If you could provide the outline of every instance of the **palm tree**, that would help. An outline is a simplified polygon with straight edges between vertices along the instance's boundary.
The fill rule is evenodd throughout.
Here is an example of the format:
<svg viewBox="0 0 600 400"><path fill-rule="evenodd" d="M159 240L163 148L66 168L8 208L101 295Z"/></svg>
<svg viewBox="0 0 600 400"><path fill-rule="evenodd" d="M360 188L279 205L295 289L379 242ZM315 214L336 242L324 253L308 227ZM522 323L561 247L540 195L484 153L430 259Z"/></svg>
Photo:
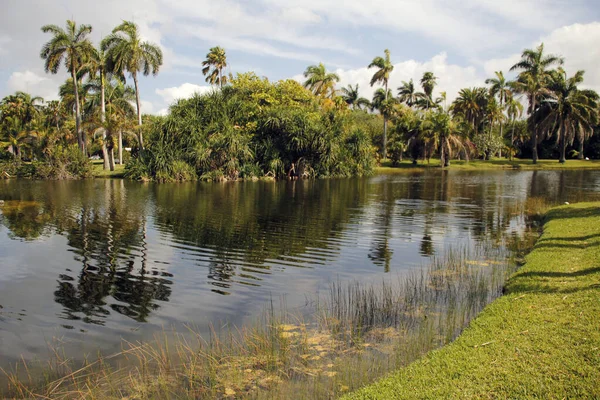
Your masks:
<svg viewBox="0 0 600 400"><path fill-rule="evenodd" d="M202 72L206 77L205 81L213 85L218 85L222 88L228 82L227 76L222 73L223 69L227 67L227 62L226 53L224 49L218 46L210 48L210 49L206 56L206 60L202 62L203 67Z"/></svg>
<svg viewBox="0 0 600 400"><path fill-rule="evenodd" d="M515 122L517 118L521 118L523 113L524 108L522 103L516 99L511 95L508 99L506 105L506 109L508 117L512 122L511 138L510 145L510 152L509 157L512 162L513 156L514 136L515 126Z"/></svg>
<svg viewBox="0 0 600 400"><path fill-rule="evenodd" d="M75 102L76 132L80 149L85 155L85 139L81 127L81 113L79 97L77 74L82 65L84 64L92 50L93 46L87 37L91 32L93 28L89 25L80 25L78 28L75 21L67 20L66 25L66 30L56 25L46 25L41 28L44 33L50 33L54 36L43 46L40 54L41 58L45 60L45 72L57 73L63 60L65 61L65 66L70 72L74 88Z"/></svg>
<svg viewBox="0 0 600 400"><path fill-rule="evenodd" d="M135 90L130 86L126 86L123 81L113 79L110 85L107 86L107 113L112 116L113 127L117 127L118 135L118 161L119 165L123 165L123 133L125 129L131 128L131 124L129 122L135 114L135 111L132 106L132 102L135 98Z"/></svg>
<svg viewBox="0 0 600 400"><path fill-rule="evenodd" d="M495 71L495 78L486 79L485 83L490 86L490 96L494 97L498 95L499 105L503 110L508 100L512 95L512 83L506 80L504 76L502 71ZM500 121L500 134L503 138L503 123L504 122Z"/></svg>
<svg viewBox="0 0 600 400"><path fill-rule="evenodd" d="M424 94L420 92L416 92L415 86L412 78L409 82L403 81L401 86L397 88L398 92L398 98L401 103L404 103L411 108L421 100L424 96Z"/></svg>
<svg viewBox="0 0 600 400"><path fill-rule="evenodd" d="M391 90L388 90L388 93L385 93L383 88L378 88L374 94L373 99L371 103L371 109L379 111L385 121L390 119L394 111L394 107L397 102L396 98L393 95ZM386 131L384 129L383 145L386 146L387 142L387 138L385 135ZM383 154L388 154L384 152Z"/></svg>
<svg viewBox="0 0 600 400"><path fill-rule="evenodd" d="M479 133L479 127L485 116L488 100L487 90L484 88L465 88L460 90L459 95L454 101L451 107L452 114L460 116L469 123L475 135Z"/></svg>
<svg viewBox="0 0 600 400"><path fill-rule="evenodd" d="M317 96L332 96L335 92L335 83L340 81L339 76L335 73L329 73L323 63L318 64L320 65L312 65L307 67L303 74L306 79L304 83L304 87L310 90Z"/></svg>
<svg viewBox="0 0 600 400"><path fill-rule="evenodd" d="M91 80L97 80L97 88L100 94L101 122L104 123L106 119L105 85L110 66L111 66L106 57L105 52L101 49L96 49L94 48L90 55L88 62L84 66L84 68ZM103 134L103 141L102 148L104 164L103 167L105 170L110 168L108 153L106 146L106 132L104 129Z"/></svg>
<svg viewBox="0 0 600 400"><path fill-rule="evenodd" d="M548 55L544 55L544 44L542 43L535 49L527 49L523 51L520 61L510 68L511 71L521 71L514 85L517 90L528 95L529 109L532 153L533 163L537 163L538 156L537 149L538 140L537 129L534 123L533 116L536 110L539 105L538 100L540 96L547 92L546 88L550 75L548 68L554 65L562 65L564 61L563 58L552 54Z"/></svg>
<svg viewBox="0 0 600 400"><path fill-rule="evenodd" d="M60 123L66 119L65 111L63 103L56 100L46 102L46 106L44 108L44 115L46 120L47 125L54 127L58 130L60 130Z"/></svg>
<svg viewBox="0 0 600 400"><path fill-rule="evenodd" d="M501 127L505 117L503 112L504 110L502 106L498 103L494 97L490 97L487 103L486 112L486 118L489 123L489 137L491 140L493 133L493 128L495 124L499 124ZM493 155L488 151L485 158L489 159ZM500 147L499 152L499 157L502 157L502 151ZM503 139L502 130L501 131L500 139Z"/></svg>
<svg viewBox="0 0 600 400"><path fill-rule="evenodd" d="M437 83L437 77L431 72L425 72L420 82L422 87L424 91L426 103L426 108L429 109L429 106L433 104L433 100L432 96L433 94L433 90Z"/></svg>
<svg viewBox="0 0 600 400"><path fill-rule="evenodd" d="M30 94L20 91L18 91L13 95L6 96L0 103L1 112L0 119L9 116L14 116L19 118L23 123L28 124L38 115L42 107L40 103L44 102L43 98L38 96L31 96Z"/></svg>
<svg viewBox="0 0 600 400"><path fill-rule="evenodd" d="M371 87L372 86L377 83L382 83L384 87L385 100L388 101L388 94L391 93L388 89L388 85L391 72L393 71L394 67L390 59L390 51L386 48L384 52L385 53L384 57L375 57L369 65L368 68L374 67L378 69L373 76L370 82ZM385 113L383 113L384 121L383 150L383 159L387 159L387 118Z"/></svg>
<svg viewBox="0 0 600 400"><path fill-rule="evenodd" d="M462 147L458 126L456 122L452 120L451 116L447 113L443 111L436 111L427 115L421 127L422 133L427 136L432 146L432 151L436 148L440 148L440 164L442 168L450 166L450 159L452 152L452 147Z"/></svg>
<svg viewBox="0 0 600 400"><path fill-rule="evenodd" d="M566 73L561 67L558 71L553 71L549 85L551 92L546 98L542 100L538 110L541 130L550 136L557 130L557 140L560 150L560 163L566 163L565 153L567 144L572 144L576 136L580 136L582 132L591 132L599 121L597 110L599 97L597 93L591 90L579 90L577 86L584 81L584 71L579 71L568 79Z"/></svg>
<svg viewBox="0 0 600 400"><path fill-rule="evenodd" d="M371 106L369 100L363 97L360 97L359 92L359 86L357 83L355 86L349 85L341 89L342 95L343 100L350 106L354 109L360 109L362 106L367 107Z"/></svg>
<svg viewBox="0 0 600 400"><path fill-rule="evenodd" d="M152 43L146 41L142 41L139 34L137 24L124 20L122 24L113 29L112 34L107 37L102 41L101 46L102 50L106 52L107 59L112 63L113 70L121 73L126 71L133 77L136 96L136 101L138 122L138 126L142 125L141 105L139 92L138 77L138 73L142 72L146 77L151 73L156 76L163 61L163 55L160 47ZM140 149L143 151L144 147L142 130L138 128L138 137Z"/></svg>

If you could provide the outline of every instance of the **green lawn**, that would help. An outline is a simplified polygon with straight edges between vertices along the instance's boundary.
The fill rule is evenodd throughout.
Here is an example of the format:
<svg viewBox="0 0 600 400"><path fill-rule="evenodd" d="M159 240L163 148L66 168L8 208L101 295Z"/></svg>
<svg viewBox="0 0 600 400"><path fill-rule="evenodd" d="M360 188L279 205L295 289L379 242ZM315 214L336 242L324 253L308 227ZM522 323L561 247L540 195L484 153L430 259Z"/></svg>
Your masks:
<svg viewBox="0 0 600 400"><path fill-rule="evenodd" d="M124 165L115 165L115 170L113 171L103 169L103 162L104 161L100 160L93 161L94 175L97 178L124 178Z"/></svg>
<svg viewBox="0 0 600 400"><path fill-rule="evenodd" d="M565 164L561 164L556 160L538 160L538 164L533 164L531 160L516 160L510 161L506 159L493 159L488 161L478 160L473 160L469 162L458 160L452 160L449 169L456 170L479 170L502 169L513 169L532 170L539 169L543 170L550 169L600 169L600 160L567 160ZM419 161L417 165L413 165L410 160L404 161L397 167L392 167L389 161L384 162L381 167L375 170L380 173L391 173L399 171L408 170L434 168L439 168L440 164L439 159L432 159L430 163Z"/></svg>
<svg viewBox="0 0 600 400"><path fill-rule="evenodd" d="M467 398L500 399L572 399L577 398L600 399L600 203L582 203L553 209L548 213L543 235L527 258L525 266L508 281L505 295L491 304L478 316L455 342L398 371L376 383L345 397L349 399L460 399Z"/></svg>

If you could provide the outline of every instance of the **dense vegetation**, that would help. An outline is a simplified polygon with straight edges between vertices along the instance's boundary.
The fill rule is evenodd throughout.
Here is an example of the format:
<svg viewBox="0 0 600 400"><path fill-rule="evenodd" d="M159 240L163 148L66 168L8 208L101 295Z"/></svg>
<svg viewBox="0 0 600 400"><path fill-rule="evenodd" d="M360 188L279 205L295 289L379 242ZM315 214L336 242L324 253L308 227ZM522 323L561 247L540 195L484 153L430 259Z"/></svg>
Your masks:
<svg viewBox="0 0 600 400"><path fill-rule="evenodd" d="M534 165L539 158L557 158L563 164L567 157L600 158L600 144L593 134L598 128L599 97L595 91L579 89L584 79L584 70L570 76L562 67L564 60L559 56L546 54L543 46L524 50L521 60L511 68L517 76L512 82L499 71L486 81L487 87L463 88L452 103L448 104L446 92L434 98L438 77L427 71L420 80L421 92L413 80L403 82L394 96L390 80L394 65L389 51L373 59L369 66L374 72L370 86L380 85L371 100L361 97L358 85L337 88L339 78L322 64L307 66L303 85L291 80L271 82L250 72L235 76L225 73L228 63L225 50L219 46L211 48L202 64L202 73L214 88L212 92L176 102L165 117L142 115L138 76L158 73L163 61L162 50L154 44L142 41L135 23L124 21L96 47L87 39L93 27L67 21L65 28L54 25L43 26L42 31L52 35L40 52L47 72L57 73L63 64L71 76L59 90L60 101L43 102L41 98L18 92L0 101L0 156L9 161L0 164L0 175L48 178L86 177L90 174L89 156L102 156L106 171L127 162L127 175L132 178L162 181L246 179L263 177L282 178L367 175L380 160L389 158L395 166L406 156L413 160L439 158L441 167L448 167L451 159L532 158ZM127 85L127 75L133 82L133 87ZM131 156L123 147L132 148Z"/></svg>
<svg viewBox="0 0 600 400"><path fill-rule="evenodd" d="M374 165L374 152L371 144L373 116L363 113L353 113L329 100L323 101L306 90L296 81L290 80L273 83L249 73L230 79L230 83L221 90L205 95L196 95L187 100L181 100L172 106L168 117L154 119L148 126L148 149L133 160L127 167L127 175L137 178L152 178L159 181L201 179L215 180L263 177L283 178L291 173L301 177L346 176L360 175L371 172Z"/></svg>

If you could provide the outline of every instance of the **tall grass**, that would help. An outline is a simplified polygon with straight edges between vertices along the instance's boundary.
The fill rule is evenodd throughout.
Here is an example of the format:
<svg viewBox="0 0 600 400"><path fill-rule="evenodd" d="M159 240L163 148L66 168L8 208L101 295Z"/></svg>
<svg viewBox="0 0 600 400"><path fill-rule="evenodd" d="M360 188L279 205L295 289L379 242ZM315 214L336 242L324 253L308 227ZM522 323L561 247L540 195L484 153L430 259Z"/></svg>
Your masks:
<svg viewBox="0 0 600 400"><path fill-rule="evenodd" d="M21 362L9 371L3 371L7 381L7 389L3 395L8 397L65 399L78 398L137 398L141 399L202 398L331 398L364 385L393 369L407 364L428 351L452 341L482 308L501 293L505 279L515 268L515 263L506 256L505 247L480 244L474 249L447 249L444 258L437 258L427 267L389 281L373 284L334 282L327 294L316 299L310 306L310 313L299 314L285 311L286 307L271 304L254 323L238 328L212 329L208 335L201 335L191 328L186 332L165 332L148 343L123 343L122 351L78 365L55 350L53 360L42 363Z"/></svg>

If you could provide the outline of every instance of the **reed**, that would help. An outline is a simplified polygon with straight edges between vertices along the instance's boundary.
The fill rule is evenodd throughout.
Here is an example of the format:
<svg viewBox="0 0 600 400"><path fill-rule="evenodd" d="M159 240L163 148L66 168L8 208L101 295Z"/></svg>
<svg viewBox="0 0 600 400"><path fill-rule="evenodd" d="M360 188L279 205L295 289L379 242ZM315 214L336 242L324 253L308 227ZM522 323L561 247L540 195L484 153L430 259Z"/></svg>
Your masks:
<svg viewBox="0 0 600 400"><path fill-rule="evenodd" d="M59 348L54 348L52 360L44 362L20 362L9 371L3 371L6 383L5 397L66 399L79 398L147 398L331 398L365 385L393 369L406 365L430 350L451 342L486 304L500 295L507 276L515 270L515 263L507 257L506 246L486 243L471 249L446 249L444 258L435 258L426 268L374 284L334 282L326 295L316 298L304 313L286 311L287 305L271 303L253 323L240 327L211 328L209 335L201 335L192 326L185 332L164 332L147 343L123 342L121 351L112 355L99 355L93 360L78 364L66 358Z"/></svg>

